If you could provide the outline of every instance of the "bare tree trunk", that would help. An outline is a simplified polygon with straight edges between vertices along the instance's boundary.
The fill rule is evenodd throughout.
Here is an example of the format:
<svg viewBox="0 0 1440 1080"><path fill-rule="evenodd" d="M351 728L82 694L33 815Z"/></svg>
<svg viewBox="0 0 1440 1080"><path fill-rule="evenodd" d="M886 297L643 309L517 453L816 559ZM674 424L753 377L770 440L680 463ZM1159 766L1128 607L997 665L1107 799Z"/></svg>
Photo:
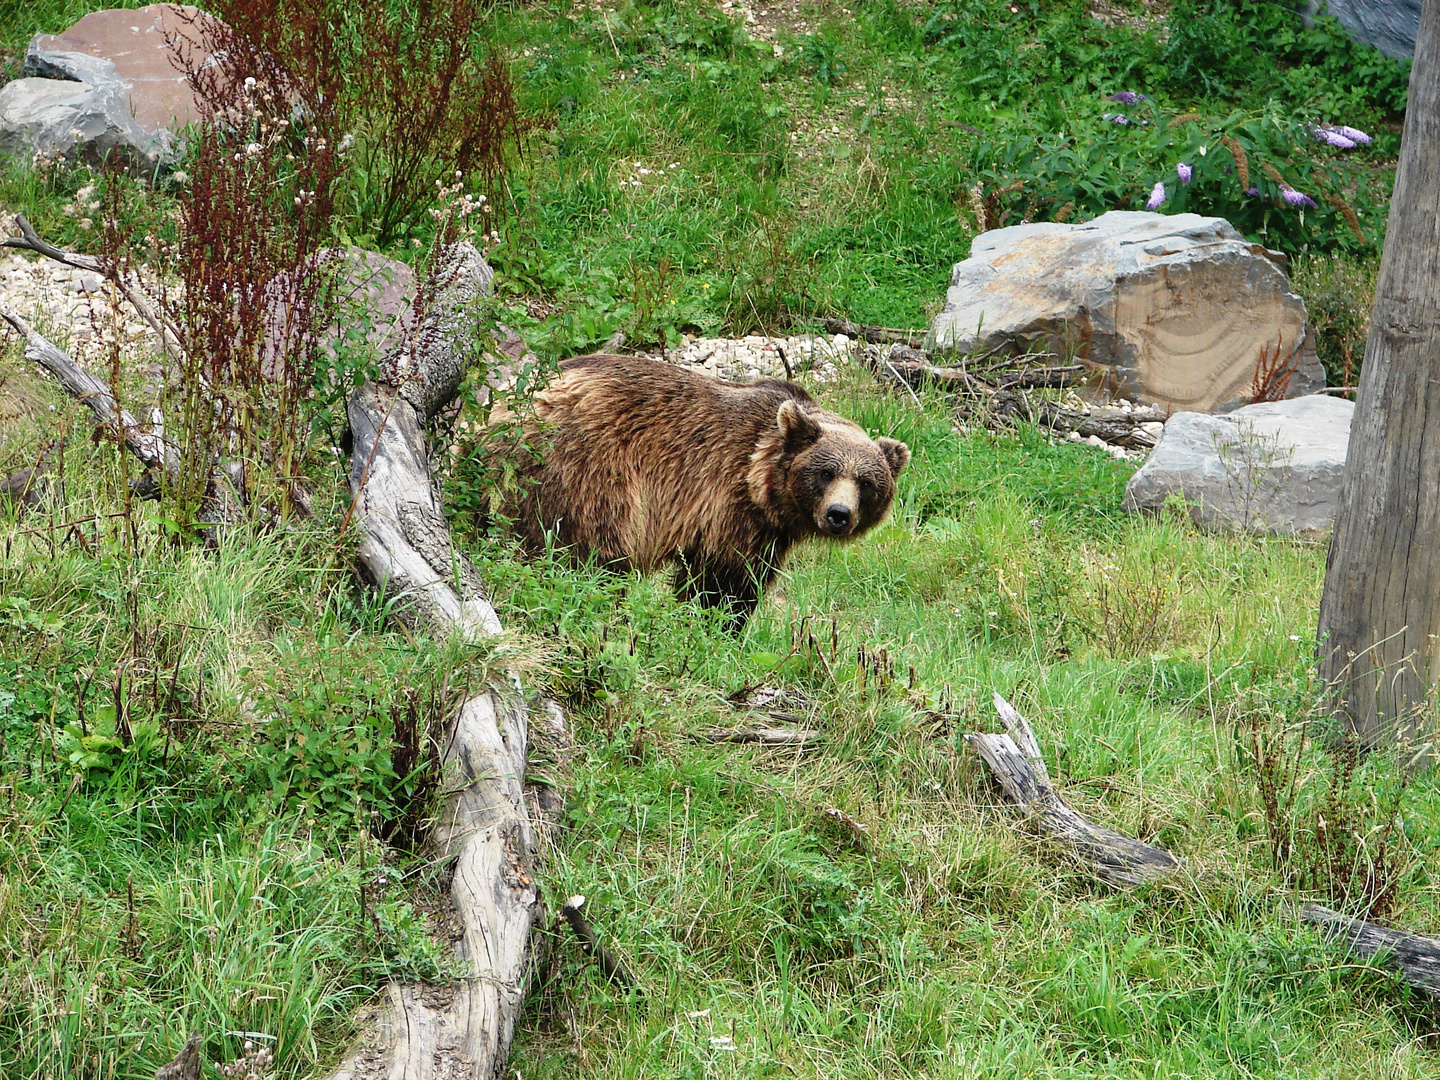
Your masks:
<svg viewBox="0 0 1440 1080"><path fill-rule="evenodd" d="M1339 711L1368 745L1400 730L1414 733L1419 713L1440 676L1440 422L1440 0L1425 0L1416 44L1401 153L1350 441L1342 493L1329 554L1319 620L1320 676L1335 689Z"/></svg>

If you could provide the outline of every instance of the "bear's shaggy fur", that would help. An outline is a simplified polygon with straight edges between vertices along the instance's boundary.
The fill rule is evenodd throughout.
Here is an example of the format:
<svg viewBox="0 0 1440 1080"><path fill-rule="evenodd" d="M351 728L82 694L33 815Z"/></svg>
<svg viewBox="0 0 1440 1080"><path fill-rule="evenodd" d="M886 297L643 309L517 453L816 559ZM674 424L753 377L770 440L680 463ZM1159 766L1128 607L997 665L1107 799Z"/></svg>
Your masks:
<svg viewBox="0 0 1440 1080"><path fill-rule="evenodd" d="M544 552L548 537L617 569L650 572L675 563L679 595L729 610L731 628L742 627L794 543L807 537L854 538L878 523L890 509L898 475L911 458L906 444L890 438L870 439L858 425L821 408L798 386L773 379L734 385L655 360L593 354L564 362L557 377L536 398L532 434L539 457L524 452L516 463L521 481L508 513L529 552Z"/></svg>

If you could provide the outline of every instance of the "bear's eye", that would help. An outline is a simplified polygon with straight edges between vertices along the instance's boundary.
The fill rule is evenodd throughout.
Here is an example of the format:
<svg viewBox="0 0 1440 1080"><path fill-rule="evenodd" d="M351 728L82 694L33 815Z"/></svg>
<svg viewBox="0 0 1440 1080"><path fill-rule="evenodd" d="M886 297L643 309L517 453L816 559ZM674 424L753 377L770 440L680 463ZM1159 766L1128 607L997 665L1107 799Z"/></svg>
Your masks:
<svg viewBox="0 0 1440 1080"><path fill-rule="evenodd" d="M869 493L874 489L875 485L873 481L867 477L862 477L859 481L859 485L862 492Z"/></svg>
<svg viewBox="0 0 1440 1080"><path fill-rule="evenodd" d="M827 486L833 482L835 478L835 474L833 470L829 469L822 469L820 472L821 483Z"/></svg>

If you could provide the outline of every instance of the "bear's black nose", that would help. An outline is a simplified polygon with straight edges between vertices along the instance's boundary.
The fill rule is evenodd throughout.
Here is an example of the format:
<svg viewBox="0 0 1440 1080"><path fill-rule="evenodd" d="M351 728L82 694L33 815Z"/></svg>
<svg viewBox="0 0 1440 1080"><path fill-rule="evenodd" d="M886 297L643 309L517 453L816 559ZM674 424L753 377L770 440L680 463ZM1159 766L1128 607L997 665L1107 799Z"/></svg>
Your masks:
<svg viewBox="0 0 1440 1080"><path fill-rule="evenodd" d="M826 514L826 523L837 532L846 528L850 525L852 518L850 509L837 503L829 507Z"/></svg>

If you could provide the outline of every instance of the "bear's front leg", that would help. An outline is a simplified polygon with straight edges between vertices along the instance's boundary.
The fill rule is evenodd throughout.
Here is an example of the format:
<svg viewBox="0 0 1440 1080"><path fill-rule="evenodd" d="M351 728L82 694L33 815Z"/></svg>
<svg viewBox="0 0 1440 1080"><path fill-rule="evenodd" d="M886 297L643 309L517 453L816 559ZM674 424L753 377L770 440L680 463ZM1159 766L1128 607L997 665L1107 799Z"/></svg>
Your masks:
<svg viewBox="0 0 1440 1080"><path fill-rule="evenodd" d="M706 608L724 608L729 614L725 629L732 634L740 632L757 606L764 588L776 572L773 566L726 565L712 561L682 566L676 591L681 600L694 600Z"/></svg>

